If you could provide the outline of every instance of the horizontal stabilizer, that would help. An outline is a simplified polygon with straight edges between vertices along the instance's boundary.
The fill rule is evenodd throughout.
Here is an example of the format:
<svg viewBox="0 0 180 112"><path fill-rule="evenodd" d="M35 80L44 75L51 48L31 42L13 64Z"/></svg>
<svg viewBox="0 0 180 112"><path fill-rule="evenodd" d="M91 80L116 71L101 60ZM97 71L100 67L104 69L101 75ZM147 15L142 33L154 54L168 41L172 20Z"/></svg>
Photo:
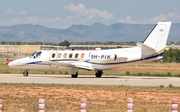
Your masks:
<svg viewBox="0 0 180 112"><path fill-rule="evenodd" d="M156 53L157 52L156 49L152 48L153 47L148 46L145 44L139 42L135 44L142 49L142 57L145 56Z"/></svg>
<svg viewBox="0 0 180 112"><path fill-rule="evenodd" d="M156 49L152 48L153 47L148 46L145 44L138 42L135 44L141 48L141 49L146 50L144 49L151 51L156 52Z"/></svg>

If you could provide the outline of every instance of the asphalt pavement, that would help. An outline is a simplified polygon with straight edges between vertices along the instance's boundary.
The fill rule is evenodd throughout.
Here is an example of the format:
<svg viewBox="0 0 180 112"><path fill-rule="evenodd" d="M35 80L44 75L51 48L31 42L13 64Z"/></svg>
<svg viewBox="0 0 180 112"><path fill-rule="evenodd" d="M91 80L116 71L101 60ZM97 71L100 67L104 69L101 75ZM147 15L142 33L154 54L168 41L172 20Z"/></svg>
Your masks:
<svg viewBox="0 0 180 112"><path fill-rule="evenodd" d="M101 78L97 78L93 75L79 75L78 78L71 78L71 75L56 75L38 74L29 74L29 76L27 77L25 77L21 74L0 74L0 83L32 83L49 84L53 84L51 83L58 84L70 84L79 85L77 84L84 85L121 85L140 86L161 86L159 85L169 86L169 84L172 84L174 86L180 86L180 78L176 77L151 77L133 76L115 76L107 75L109 76L104 75L103 74Z"/></svg>

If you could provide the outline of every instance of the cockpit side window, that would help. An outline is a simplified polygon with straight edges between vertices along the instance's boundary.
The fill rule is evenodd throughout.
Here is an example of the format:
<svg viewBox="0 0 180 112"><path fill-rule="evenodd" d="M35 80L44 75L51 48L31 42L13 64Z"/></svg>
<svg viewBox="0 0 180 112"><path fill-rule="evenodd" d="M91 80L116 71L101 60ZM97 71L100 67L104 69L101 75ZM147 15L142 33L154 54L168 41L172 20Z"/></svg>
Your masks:
<svg viewBox="0 0 180 112"><path fill-rule="evenodd" d="M36 53L36 58L39 58L40 57L42 52L40 51Z"/></svg>
<svg viewBox="0 0 180 112"><path fill-rule="evenodd" d="M40 57L42 52L41 51L37 52L37 51L33 53L28 57L33 58L39 58Z"/></svg>

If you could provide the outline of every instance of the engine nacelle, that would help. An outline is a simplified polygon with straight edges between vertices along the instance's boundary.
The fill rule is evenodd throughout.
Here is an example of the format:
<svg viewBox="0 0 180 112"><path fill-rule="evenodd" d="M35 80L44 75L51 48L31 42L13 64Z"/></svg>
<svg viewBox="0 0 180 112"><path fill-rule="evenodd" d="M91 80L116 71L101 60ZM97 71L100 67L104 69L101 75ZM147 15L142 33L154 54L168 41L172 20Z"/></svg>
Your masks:
<svg viewBox="0 0 180 112"><path fill-rule="evenodd" d="M93 53L90 55L90 61L92 62L96 62L96 63L100 62L101 63L105 63L114 62L116 60L117 56L116 54L107 53L103 52L105 53L101 52L99 53L97 52Z"/></svg>

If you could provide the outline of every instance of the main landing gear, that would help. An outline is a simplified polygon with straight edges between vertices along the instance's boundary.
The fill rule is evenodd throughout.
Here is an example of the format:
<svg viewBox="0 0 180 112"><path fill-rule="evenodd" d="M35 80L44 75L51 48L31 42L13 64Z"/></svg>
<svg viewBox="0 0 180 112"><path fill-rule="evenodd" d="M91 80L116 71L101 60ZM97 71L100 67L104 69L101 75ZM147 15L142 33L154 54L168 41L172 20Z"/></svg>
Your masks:
<svg viewBox="0 0 180 112"><path fill-rule="evenodd" d="M79 68L72 68L71 75L72 78L77 78L78 76L78 71L77 73L78 69Z"/></svg>
<svg viewBox="0 0 180 112"><path fill-rule="evenodd" d="M103 72L104 71L97 71L95 74L96 77L99 78L102 76Z"/></svg>
<svg viewBox="0 0 180 112"><path fill-rule="evenodd" d="M23 76L26 77L27 77L29 73L28 72L26 69L23 73Z"/></svg>
<svg viewBox="0 0 180 112"><path fill-rule="evenodd" d="M72 79L73 78L77 78L78 77L78 73L76 71L76 74L71 74Z"/></svg>

